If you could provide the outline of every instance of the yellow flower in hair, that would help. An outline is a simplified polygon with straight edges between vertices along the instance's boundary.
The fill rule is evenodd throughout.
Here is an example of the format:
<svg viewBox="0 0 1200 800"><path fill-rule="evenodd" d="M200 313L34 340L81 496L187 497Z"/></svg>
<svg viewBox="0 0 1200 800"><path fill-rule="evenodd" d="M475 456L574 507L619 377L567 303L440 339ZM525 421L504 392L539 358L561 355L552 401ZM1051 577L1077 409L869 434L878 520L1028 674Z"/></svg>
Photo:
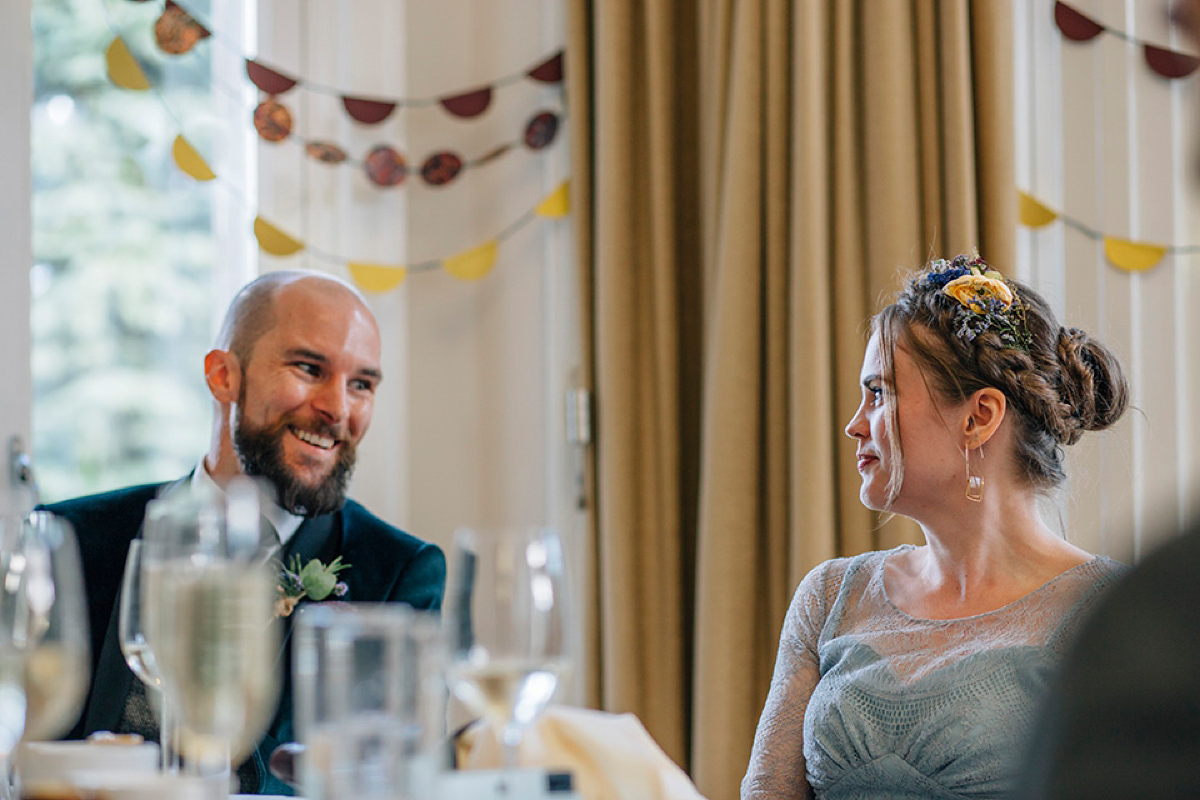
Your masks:
<svg viewBox="0 0 1200 800"><path fill-rule="evenodd" d="M1014 298L1012 291L996 272L989 271L989 275L965 274L944 285L943 292L978 314L990 311L1005 311L1012 305Z"/></svg>

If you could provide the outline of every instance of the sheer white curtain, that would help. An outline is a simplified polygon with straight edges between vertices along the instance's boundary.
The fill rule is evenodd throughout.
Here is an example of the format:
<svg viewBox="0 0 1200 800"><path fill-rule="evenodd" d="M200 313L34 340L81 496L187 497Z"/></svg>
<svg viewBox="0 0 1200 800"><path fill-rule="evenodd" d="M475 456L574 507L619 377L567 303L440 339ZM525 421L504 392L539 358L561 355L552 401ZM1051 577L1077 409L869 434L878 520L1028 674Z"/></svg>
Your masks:
<svg viewBox="0 0 1200 800"><path fill-rule="evenodd" d="M337 143L357 164L328 165L308 157L299 141L259 144L259 214L308 246L288 259L262 255L262 270L305 267L347 276L346 260L394 265L436 261L484 244L515 223L568 178L567 111L560 86L520 78L523 73L565 46L565 11L554 0L440 0L436 3L398 3L393 0L258 0L259 58L268 65L326 90L293 89L278 98L291 110L296 137ZM498 245L493 271L481 280L466 283L439 269L411 273L397 289L369 295L383 329L385 377L351 492L375 513L423 538L446 545L457 525L552 524L570 536L582 530L573 487L572 454L566 441L563 396L578 362L575 283L567 221L535 217ZM451 150L470 162L502 144L519 142L529 119L541 110L558 113L564 121L552 146L536 151L519 144L487 164L468 167L446 185L430 186L415 172L433 152ZM352 121L335 92L367 98L431 100L487 86L512 75L514 80L495 86L487 111L472 118L455 117L435 103L403 105L378 125ZM404 155L412 172L401 186L381 189L366 178L360 162L377 145L389 145ZM572 552L586 558L588 543L575 541Z"/></svg>
<svg viewBox="0 0 1200 800"><path fill-rule="evenodd" d="M1085 329L1115 349L1131 378L1133 408L1113 431L1086 436L1069 453L1069 485L1059 505L1069 538L1083 547L1128 561L1137 560L1193 517L1188 503L1200 474L1200 427L1195 424L1194 398L1200 385L1199 319L1193 308L1200 300L1199 255L1168 252L1157 265L1138 273L1120 270L1106 259L1103 236L1169 246L1200 245L1200 227L1194 226L1200 193L1195 166L1200 144L1193 121L1197 76L1169 80L1151 70L1144 59L1144 43L1187 53L1193 49L1168 25L1165 2L1134 0L1074 0L1068 5L1106 29L1089 41L1070 41L1055 24L1055 0L1018 0L1016 9L1018 187L1061 216L1044 227L1019 229L1017 272L1048 296L1067 324Z"/></svg>

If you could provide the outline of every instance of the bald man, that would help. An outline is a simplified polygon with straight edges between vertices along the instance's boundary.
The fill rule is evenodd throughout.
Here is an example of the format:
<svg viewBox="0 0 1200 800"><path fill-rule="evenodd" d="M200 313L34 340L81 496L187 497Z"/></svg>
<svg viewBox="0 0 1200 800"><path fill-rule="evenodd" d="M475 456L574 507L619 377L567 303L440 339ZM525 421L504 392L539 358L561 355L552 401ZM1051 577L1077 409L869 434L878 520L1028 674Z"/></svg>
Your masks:
<svg viewBox="0 0 1200 800"><path fill-rule="evenodd" d="M93 681L81 719L70 736L78 738L98 730L133 731L157 739L157 729L142 686L125 664L117 637L118 598L128 544L139 535L147 502L179 483L220 488L238 474L264 478L277 491L277 504L268 503L263 512L279 539L280 560L319 558L325 564L340 556L351 567L339 576L348 587L347 601L401 601L420 609L439 609L446 579L443 552L381 521L345 495L358 446L371 421L375 393L381 379L379 330L372 313L355 288L329 276L304 272L275 272L262 276L244 287L232 301L216 345L204 358L205 380L215 403L210 448L191 474L173 483L138 486L51 505L47 509L72 521L78 536L83 560L93 644ZM285 633L281 701L276 716L253 756L238 771L243 793L292 794L265 766L276 745L293 740L290 660Z"/></svg>

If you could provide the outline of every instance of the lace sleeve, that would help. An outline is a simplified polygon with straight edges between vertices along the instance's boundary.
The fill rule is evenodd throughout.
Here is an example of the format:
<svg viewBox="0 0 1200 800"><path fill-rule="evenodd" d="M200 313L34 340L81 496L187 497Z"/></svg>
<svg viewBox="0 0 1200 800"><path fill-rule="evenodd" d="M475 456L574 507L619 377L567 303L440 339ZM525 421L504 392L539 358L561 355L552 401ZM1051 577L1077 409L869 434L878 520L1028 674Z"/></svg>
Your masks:
<svg viewBox="0 0 1200 800"><path fill-rule="evenodd" d="M803 726L806 707L819 678L818 641L829 603L827 592L832 583L830 574L835 561L823 564L811 571L800 584L787 612L781 633L777 657L769 693L758 724L748 769L741 785L741 800L762 800L782 798L810 798L812 794L807 782L803 749Z"/></svg>

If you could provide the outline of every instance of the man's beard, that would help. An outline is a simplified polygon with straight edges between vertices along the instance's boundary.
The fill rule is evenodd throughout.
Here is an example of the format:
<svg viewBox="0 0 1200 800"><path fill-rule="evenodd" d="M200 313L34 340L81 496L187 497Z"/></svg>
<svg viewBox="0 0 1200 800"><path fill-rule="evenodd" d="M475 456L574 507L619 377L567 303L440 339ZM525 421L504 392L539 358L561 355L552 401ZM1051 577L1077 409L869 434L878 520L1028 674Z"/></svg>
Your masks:
<svg viewBox="0 0 1200 800"><path fill-rule="evenodd" d="M339 510L344 503L347 485L356 460L355 446L348 441L342 440L337 459L329 473L314 486L307 485L290 469L285 460L283 437L288 434L288 423L284 420L271 427L256 428L245 422L241 415L243 403L238 402L233 422L233 446L244 474L251 477L261 477L267 479L276 491L279 505L291 513L306 517L313 517ZM319 430L321 435L330 435L328 430Z"/></svg>

